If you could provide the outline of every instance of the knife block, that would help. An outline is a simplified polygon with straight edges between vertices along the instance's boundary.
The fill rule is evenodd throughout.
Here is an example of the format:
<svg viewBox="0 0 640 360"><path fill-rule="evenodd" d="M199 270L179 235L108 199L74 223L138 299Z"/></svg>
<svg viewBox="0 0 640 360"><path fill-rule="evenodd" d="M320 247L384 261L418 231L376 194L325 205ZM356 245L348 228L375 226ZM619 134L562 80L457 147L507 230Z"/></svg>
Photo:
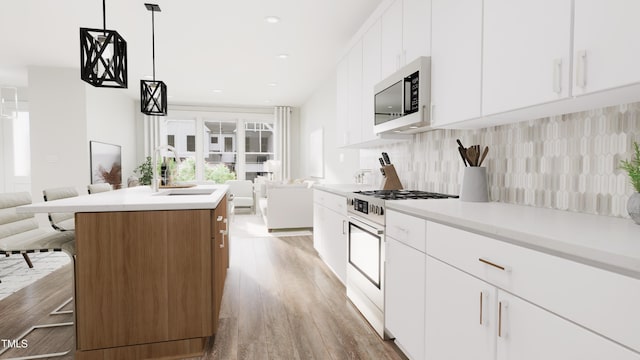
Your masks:
<svg viewBox="0 0 640 360"><path fill-rule="evenodd" d="M384 179L382 187L382 190L402 190L403 188L394 166L395 165L386 165L381 168L384 172Z"/></svg>

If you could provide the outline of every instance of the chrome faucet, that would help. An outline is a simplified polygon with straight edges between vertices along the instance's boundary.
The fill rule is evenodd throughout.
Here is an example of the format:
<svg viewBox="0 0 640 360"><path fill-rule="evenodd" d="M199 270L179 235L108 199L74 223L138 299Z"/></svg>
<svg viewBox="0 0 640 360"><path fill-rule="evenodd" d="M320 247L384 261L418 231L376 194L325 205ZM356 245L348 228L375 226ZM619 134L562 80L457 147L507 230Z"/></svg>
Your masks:
<svg viewBox="0 0 640 360"><path fill-rule="evenodd" d="M173 146L167 145L162 145L155 148L153 154L152 165L153 173L152 188L154 192L158 192L158 179L157 162L158 156L161 150L169 150L173 152L176 164L180 164L181 162L176 150Z"/></svg>

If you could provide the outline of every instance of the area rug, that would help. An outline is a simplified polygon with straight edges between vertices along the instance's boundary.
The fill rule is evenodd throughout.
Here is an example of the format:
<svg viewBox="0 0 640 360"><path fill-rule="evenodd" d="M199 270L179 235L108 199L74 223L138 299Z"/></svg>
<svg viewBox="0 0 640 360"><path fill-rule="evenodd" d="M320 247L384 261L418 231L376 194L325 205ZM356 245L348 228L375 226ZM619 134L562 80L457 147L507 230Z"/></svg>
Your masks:
<svg viewBox="0 0 640 360"><path fill-rule="evenodd" d="M70 258L66 253L60 252L48 252L44 253L40 253L28 254L33 264L34 268L29 268L21 255L12 255L8 258L0 254L0 300L12 294L44 277L63 266L70 263Z"/></svg>

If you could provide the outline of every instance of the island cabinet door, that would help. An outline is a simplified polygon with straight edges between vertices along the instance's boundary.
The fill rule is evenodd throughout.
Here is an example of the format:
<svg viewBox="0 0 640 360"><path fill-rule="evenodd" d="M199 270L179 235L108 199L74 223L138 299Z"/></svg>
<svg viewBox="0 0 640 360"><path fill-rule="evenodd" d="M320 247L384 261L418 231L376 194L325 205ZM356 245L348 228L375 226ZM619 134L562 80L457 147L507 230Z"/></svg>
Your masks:
<svg viewBox="0 0 640 360"><path fill-rule="evenodd" d="M148 211L85 213L76 213L76 317L77 347L80 352L84 351L207 337L211 335L211 299L212 295L211 282L211 221L210 210L175 210L171 211Z"/></svg>
<svg viewBox="0 0 640 360"><path fill-rule="evenodd" d="M229 237L226 198L224 198L218 205L216 209L212 212L212 248L211 252L212 256L212 272L213 289L212 304L213 308L212 317L213 333L217 332L218 323L222 302L222 298L226 276L227 269L229 265Z"/></svg>

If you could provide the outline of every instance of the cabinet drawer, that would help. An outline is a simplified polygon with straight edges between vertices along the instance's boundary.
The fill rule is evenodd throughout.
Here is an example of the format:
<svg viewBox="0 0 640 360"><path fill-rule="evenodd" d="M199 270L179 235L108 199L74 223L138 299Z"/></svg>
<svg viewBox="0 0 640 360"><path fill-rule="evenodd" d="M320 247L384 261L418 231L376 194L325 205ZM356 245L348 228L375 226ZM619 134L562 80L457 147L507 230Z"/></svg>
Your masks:
<svg viewBox="0 0 640 360"><path fill-rule="evenodd" d="M430 255L561 316L634 349L640 352L640 305L640 280L632 278L519 246L436 223L428 222L426 253Z"/></svg>
<svg viewBox="0 0 640 360"><path fill-rule="evenodd" d="M396 240L414 248L424 253L425 251L425 234L426 220L412 216L393 211L394 210L388 210L386 216L386 235Z"/></svg>
<svg viewBox="0 0 640 360"><path fill-rule="evenodd" d="M346 197L323 191L315 189L314 192L314 202L330 209L342 215L346 216Z"/></svg>

